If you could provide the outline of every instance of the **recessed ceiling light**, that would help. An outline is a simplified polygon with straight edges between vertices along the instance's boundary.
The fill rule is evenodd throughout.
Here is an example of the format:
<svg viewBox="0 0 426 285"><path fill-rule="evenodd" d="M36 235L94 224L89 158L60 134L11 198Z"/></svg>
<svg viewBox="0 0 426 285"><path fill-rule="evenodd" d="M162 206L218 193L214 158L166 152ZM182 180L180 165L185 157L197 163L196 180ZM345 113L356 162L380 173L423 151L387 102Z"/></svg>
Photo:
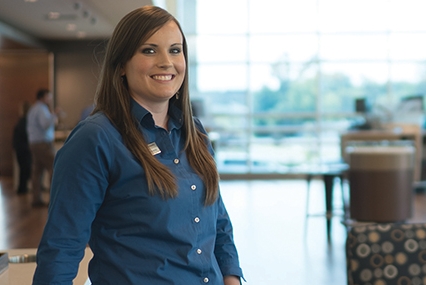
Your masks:
<svg viewBox="0 0 426 285"><path fill-rule="evenodd" d="M24 0L24 2L29 2L34 3L32 2L36 2L39 0Z"/></svg>
<svg viewBox="0 0 426 285"><path fill-rule="evenodd" d="M59 20L66 21L74 21L79 17L75 14L64 14L57 12L50 12L46 15L46 19L48 20L55 21Z"/></svg>
<svg viewBox="0 0 426 285"><path fill-rule="evenodd" d="M67 30L70 31L75 31L76 29L76 24L67 24Z"/></svg>
<svg viewBox="0 0 426 285"><path fill-rule="evenodd" d="M80 32L77 32L77 37L80 38L85 38L86 37L86 33L82 31L78 31Z"/></svg>
<svg viewBox="0 0 426 285"><path fill-rule="evenodd" d="M53 19L58 19L60 17L60 13L58 12L49 12L48 15L48 19L55 20Z"/></svg>

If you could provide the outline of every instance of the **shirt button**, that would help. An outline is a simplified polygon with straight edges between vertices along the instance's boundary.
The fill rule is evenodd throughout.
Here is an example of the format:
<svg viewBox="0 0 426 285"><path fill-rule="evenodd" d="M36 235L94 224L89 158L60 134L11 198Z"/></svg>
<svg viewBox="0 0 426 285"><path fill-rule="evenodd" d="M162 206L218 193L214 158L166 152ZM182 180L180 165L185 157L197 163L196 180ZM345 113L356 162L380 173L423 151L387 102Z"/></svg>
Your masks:
<svg viewBox="0 0 426 285"><path fill-rule="evenodd" d="M175 158L177 159L174 159L174 163L177 164L179 163L179 159Z"/></svg>
<svg viewBox="0 0 426 285"><path fill-rule="evenodd" d="M209 280L206 276L203 280L204 283L208 283L209 281Z"/></svg>
<svg viewBox="0 0 426 285"><path fill-rule="evenodd" d="M197 249L197 253L200 254L202 253L202 250L201 249Z"/></svg>
<svg viewBox="0 0 426 285"><path fill-rule="evenodd" d="M196 188L196 185L191 185L191 190L196 190L197 186Z"/></svg>
<svg viewBox="0 0 426 285"><path fill-rule="evenodd" d="M200 218L198 217L197 217L193 220L197 223L201 222L200 221Z"/></svg>

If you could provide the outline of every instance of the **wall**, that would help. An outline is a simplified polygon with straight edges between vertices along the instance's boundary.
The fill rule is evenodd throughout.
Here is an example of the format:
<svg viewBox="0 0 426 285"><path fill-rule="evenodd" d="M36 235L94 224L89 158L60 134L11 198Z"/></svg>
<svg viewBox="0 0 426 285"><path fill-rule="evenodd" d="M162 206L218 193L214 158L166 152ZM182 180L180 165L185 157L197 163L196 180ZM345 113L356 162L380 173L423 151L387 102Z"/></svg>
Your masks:
<svg viewBox="0 0 426 285"><path fill-rule="evenodd" d="M63 109L65 116L61 118L59 128L66 129L71 129L79 122L81 113L85 107L92 104L96 90L105 43L100 41L98 42L91 41L89 42L83 41L77 42L62 42L49 45L49 49L53 51L55 56L54 71L55 84L54 88L56 105Z"/></svg>
<svg viewBox="0 0 426 285"><path fill-rule="evenodd" d="M15 50L13 51L0 51L0 175L4 175L8 176L12 175L13 150L12 145L12 136L13 128L17 121L20 115L20 110L24 101L34 102L37 90L42 87L49 88L50 84L49 75L49 68L51 55L46 51Z"/></svg>

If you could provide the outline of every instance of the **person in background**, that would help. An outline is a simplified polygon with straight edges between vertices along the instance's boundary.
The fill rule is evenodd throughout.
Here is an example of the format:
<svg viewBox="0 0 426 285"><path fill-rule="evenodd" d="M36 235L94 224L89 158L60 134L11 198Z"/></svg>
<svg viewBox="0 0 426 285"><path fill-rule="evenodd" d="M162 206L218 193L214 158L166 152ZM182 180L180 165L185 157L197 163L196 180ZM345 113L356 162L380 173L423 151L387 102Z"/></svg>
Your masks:
<svg viewBox="0 0 426 285"><path fill-rule="evenodd" d="M14 128L13 133L13 147L15 151L16 157L19 167L19 182L17 192L19 195L28 193L28 182L30 178L31 174L31 169L32 165L31 161L31 153L28 140L27 129L27 114L30 107L30 102L25 101L22 106L22 114L20 118Z"/></svg>
<svg viewBox="0 0 426 285"><path fill-rule="evenodd" d="M43 207L48 205L42 198L42 183L44 171L47 171L50 179L52 174L53 164L55 154L54 141L54 137L55 125L58 119L57 115L60 111L59 107L52 113L52 108L53 94L47 89L40 89L36 95L36 102L31 107L28 113L27 120L27 130L29 143L32 156L32 177L31 181L33 196L32 207Z"/></svg>
<svg viewBox="0 0 426 285"><path fill-rule="evenodd" d="M219 177L209 140L200 121L192 116L188 87L188 58L187 43L177 20L165 10L154 6L145 6L129 13L118 23L108 44L98 86L94 113L75 127L58 153L55 159L48 218L37 253L37 265L33 280L33 285L50 284L71 284L88 243L94 254L89 266L90 284L127 284L184 285L188 284L237 285L243 276L234 242L232 225L219 191Z"/></svg>

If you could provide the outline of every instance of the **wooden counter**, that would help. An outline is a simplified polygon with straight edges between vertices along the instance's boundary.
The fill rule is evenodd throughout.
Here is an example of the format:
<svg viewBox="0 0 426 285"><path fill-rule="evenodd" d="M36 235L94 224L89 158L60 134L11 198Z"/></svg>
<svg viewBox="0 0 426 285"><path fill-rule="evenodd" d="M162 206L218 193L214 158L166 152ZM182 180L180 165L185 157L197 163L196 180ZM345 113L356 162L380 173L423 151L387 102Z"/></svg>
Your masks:
<svg viewBox="0 0 426 285"><path fill-rule="evenodd" d="M0 274L0 285L31 285L33 276L36 266L36 262L32 262L28 263L9 263L9 266L7 270ZM90 248L86 248L85 254L83 259L80 264L79 270L73 284L76 285L85 285L88 278L87 267L88 269L88 263L93 255ZM27 254L36 254L36 248L29 248L27 249L22 249L0 250L0 252L6 252L11 256Z"/></svg>

